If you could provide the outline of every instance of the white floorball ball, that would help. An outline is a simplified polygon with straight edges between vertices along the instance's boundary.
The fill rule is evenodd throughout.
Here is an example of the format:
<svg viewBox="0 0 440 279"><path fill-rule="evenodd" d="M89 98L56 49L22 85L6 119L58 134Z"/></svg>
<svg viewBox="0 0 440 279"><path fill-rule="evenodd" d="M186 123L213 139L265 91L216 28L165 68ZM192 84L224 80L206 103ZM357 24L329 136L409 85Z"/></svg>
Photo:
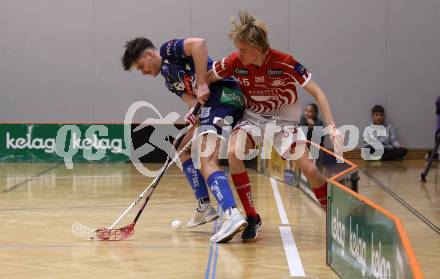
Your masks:
<svg viewBox="0 0 440 279"><path fill-rule="evenodd" d="M182 222L179 220L174 220L171 224L171 225L174 230L178 230L181 229L182 225Z"/></svg>

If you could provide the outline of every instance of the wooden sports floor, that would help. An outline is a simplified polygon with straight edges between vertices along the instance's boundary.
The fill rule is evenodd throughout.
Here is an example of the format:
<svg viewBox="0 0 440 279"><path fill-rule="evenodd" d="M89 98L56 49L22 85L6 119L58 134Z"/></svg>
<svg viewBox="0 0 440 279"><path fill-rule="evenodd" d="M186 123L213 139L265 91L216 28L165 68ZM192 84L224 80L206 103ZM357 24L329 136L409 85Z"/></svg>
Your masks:
<svg viewBox="0 0 440 279"><path fill-rule="evenodd" d="M272 181L266 177L250 171L255 203L263 220L263 230L257 242L245 243L237 235L229 244L211 245L208 240L218 224L214 222L192 229L173 230L170 225L173 220L178 219L185 223L195 208L192 192L184 177L177 169L171 169L161 182L137 225L135 234L130 239L119 242L85 241L71 234L71 224L77 221L93 226L108 226L152 180L141 175L129 164L75 164L73 170L67 170L64 165L36 163L32 164L0 164L0 278L239 278L290 278L302 269L308 278L338 278L325 263L325 216L321 209L299 189ZM360 192L402 219L426 278L439 278L438 272L440 265L440 236L377 184L388 187L436 226L440 226L440 180L439 167L434 165L425 184L419 183L419 176L425 164L421 159L388 163L355 161L360 167ZM290 225L281 225L279 201L277 206L276 188ZM282 238L282 232L291 231L293 238ZM148 165L158 169L161 165ZM286 255L285 248L286 242L289 248ZM297 247L297 257L293 248Z"/></svg>

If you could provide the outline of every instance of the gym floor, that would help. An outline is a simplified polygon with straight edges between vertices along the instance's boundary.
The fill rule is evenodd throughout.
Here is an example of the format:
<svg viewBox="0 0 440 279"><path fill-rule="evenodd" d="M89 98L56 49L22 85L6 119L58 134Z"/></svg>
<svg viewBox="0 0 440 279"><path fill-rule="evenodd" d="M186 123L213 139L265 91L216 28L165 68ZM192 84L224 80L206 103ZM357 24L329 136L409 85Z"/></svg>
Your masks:
<svg viewBox="0 0 440 279"><path fill-rule="evenodd" d="M152 180L141 175L129 164L75 164L73 170L68 170L61 164L0 164L0 216L4 230L0 236L0 278L140 278L259 278L290 278L292 265L296 271L302 268L306 276L313 278L339 278L325 263L325 213L298 188L286 185L250 170L255 204L263 221L263 230L256 242L243 243L238 234L229 244L209 244L209 237L217 226L217 222L203 225L194 229L183 228L176 231L169 225L176 219L186 223L195 208L194 198L190 187L178 169L173 168L164 177L146 208L136 228L136 233L128 240L117 242L90 241L79 239L71 233L71 224L77 221L92 226L108 226ZM440 191L438 179L438 166L434 165L425 184L418 181L425 162L420 159L394 162L372 162L354 161L360 168L360 193L401 218L426 278L437 278L437 268L440 264L440 238L435 229L440 223ZM290 228L293 236L289 247L296 247L300 257L286 257L285 241L282 237L283 226ZM280 213L276 190L278 192L290 225L280 226ZM390 189L411 206L410 211L383 189ZM414 214L414 209L429 220L424 222ZM160 164L149 164L149 168L161 168ZM130 223L133 216L128 216L126 223Z"/></svg>

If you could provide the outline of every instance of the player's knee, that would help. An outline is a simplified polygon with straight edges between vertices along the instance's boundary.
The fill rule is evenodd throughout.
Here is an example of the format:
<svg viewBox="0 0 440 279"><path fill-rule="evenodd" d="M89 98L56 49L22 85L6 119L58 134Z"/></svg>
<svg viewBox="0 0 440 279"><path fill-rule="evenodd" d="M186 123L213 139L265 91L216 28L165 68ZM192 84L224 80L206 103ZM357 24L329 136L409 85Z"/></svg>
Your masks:
<svg viewBox="0 0 440 279"><path fill-rule="evenodd" d="M235 150L235 148L231 148L228 150L227 157L228 155L228 160L230 163L234 163L240 160L237 157Z"/></svg>

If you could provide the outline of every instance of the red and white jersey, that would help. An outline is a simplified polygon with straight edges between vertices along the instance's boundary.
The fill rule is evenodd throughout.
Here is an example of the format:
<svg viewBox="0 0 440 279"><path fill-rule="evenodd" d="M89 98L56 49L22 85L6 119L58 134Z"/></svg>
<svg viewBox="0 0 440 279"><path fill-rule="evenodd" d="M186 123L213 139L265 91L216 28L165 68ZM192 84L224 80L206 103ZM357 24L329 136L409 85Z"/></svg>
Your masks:
<svg viewBox="0 0 440 279"><path fill-rule="evenodd" d="M238 57L238 52L235 52L228 56L220 60L214 62L212 68L215 74L219 78L223 78L231 76L235 77L239 81L241 89L246 99L246 109L255 115L266 116L265 118L282 119L293 121L299 121L300 111L296 86L304 87L311 80L311 73L302 65L294 59L291 55L275 50L269 48L267 54L266 59L260 67L253 65L243 65Z"/></svg>

